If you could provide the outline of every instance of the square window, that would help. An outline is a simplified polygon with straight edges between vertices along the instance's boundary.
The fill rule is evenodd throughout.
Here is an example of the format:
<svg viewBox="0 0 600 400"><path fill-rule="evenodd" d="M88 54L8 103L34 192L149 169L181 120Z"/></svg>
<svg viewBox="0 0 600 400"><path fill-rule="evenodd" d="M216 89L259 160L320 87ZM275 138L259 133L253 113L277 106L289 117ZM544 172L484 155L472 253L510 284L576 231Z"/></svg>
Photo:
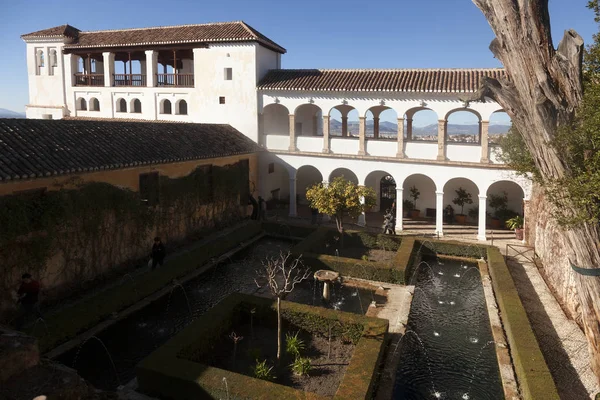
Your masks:
<svg viewBox="0 0 600 400"><path fill-rule="evenodd" d="M225 98L224 96L220 96L219 99L219 104L225 104Z"/></svg>
<svg viewBox="0 0 600 400"><path fill-rule="evenodd" d="M232 68L225 68L224 71L224 79L227 80L232 80Z"/></svg>
<svg viewBox="0 0 600 400"><path fill-rule="evenodd" d="M274 173L274 163L269 163L268 166L268 172L269 174Z"/></svg>

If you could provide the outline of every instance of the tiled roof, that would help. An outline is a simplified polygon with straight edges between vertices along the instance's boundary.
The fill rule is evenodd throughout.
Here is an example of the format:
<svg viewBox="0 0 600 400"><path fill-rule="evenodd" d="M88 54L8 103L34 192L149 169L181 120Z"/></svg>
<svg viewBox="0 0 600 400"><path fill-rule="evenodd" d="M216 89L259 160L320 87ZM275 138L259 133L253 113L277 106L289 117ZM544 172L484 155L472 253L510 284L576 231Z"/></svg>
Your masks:
<svg viewBox="0 0 600 400"><path fill-rule="evenodd" d="M22 35L21 37L25 39L32 38L42 38L63 37L76 38L79 33L79 29L73 27L67 24L63 25L38 31Z"/></svg>
<svg viewBox="0 0 600 400"><path fill-rule="evenodd" d="M258 42L264 46L280 53L286 53L285 49L250 26L242 21L186 25L95 31L78 31L74 41L65 45L65 49L79 49L121 47L180 44L235 42ZM61 36L61 29L67 25L22 35L23 39L42 37Z"/></svg>
<svg viewBox="0 0 600 400"><path fill-rule="evenodd" d="M366 91L389 92L473 92L479 88L482 78L486 76L497 78L504 75L504 69L406 69L384 70L358 70L281 69L269 71L263 79L258 83L258 89L266 90L307 91Z"/></svg>
<svg viewBox="0 0 600 400"><path fill-rule="evenodd" d="M64 120L0 119L0 182L117 169L146 165L161 164L253 153L261 150L257 144L229 125L212 124L135 122Z"/></svg>

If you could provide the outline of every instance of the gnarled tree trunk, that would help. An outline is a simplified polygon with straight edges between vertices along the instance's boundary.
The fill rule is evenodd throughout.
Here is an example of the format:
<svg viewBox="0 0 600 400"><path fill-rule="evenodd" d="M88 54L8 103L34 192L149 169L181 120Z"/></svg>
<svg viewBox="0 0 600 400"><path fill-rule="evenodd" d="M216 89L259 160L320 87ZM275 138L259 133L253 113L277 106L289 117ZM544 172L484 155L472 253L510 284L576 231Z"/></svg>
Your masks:
<svg viewBox="0 0 600 400"><path fill-rule="evenodd" d="M474 96L468 96L463 100L483 100L487 97L496 100L512 119L515 126L521 134L544 180L552 180L569 176L569 168L564 157L550 142L556 136L558 128L571 122L582 99L582 69L583 39L573 30L566 31L556 51L553 47L548 9L548 0L473 0L486 17L496 36L489 48L505 67L505 77L500 79L485 79L482 87ZM592 367L600 382L600 277L578 275L578 293L581 300L582 319L592 358ZM599 234L597 225L583 224L574 228L561 231L572 250L571 260L578 266L584 268L600 268L600 256L597 245Z"/></svg>

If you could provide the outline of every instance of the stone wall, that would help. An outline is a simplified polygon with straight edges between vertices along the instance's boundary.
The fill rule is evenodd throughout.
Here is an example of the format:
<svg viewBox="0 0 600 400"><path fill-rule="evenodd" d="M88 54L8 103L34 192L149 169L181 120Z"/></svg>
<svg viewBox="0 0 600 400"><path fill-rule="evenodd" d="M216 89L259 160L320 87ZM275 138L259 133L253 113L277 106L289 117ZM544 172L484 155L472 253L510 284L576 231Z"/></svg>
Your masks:
<svg viewBox="0 0 600 400"><path fill-rule="evenodd" d="M535 247L536 252L541 260L540 270L546 282L550 287L565 312L581 326L581 319L580 302L575 283L576 275L569 266L568 249L558 226L551 216L553 207L546 199L541 189L536 186L533 190L526 217L527 228L525 232L527 243Z"/></svg>

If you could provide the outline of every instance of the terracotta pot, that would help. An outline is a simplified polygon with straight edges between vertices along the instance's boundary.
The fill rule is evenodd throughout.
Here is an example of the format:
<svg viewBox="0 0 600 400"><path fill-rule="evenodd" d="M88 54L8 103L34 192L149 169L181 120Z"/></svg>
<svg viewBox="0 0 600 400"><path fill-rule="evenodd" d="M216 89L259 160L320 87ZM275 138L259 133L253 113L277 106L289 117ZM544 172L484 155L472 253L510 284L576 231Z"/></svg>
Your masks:
<svg viewBox="0 0 600 400"><path fill-rule="evenodd" d="M500 219L496 218L492 218L491 221L491 227L494 229L501 229L501 223Z"/></svg>
<svg viewBox="0 0 600 400"><path fill-rule="evenodd" d="M455 219L457 223L462 225L466 224L466 222L467 216L463 214L456 214L455 217Z"/></svg>
<svg viewBox="0 0 600 400"><path fill-rule="evenodd" d="M414 209L410 211L410 215L412 219L421 217L420 216L420 210Z"/></svg>
<svg viewBox="0 0 600 400"><path fill-rule="evenodd" d="M519 229L515 229L515 236L517 240L523 240L524 232L523 228L517 228Z"/></svg>

